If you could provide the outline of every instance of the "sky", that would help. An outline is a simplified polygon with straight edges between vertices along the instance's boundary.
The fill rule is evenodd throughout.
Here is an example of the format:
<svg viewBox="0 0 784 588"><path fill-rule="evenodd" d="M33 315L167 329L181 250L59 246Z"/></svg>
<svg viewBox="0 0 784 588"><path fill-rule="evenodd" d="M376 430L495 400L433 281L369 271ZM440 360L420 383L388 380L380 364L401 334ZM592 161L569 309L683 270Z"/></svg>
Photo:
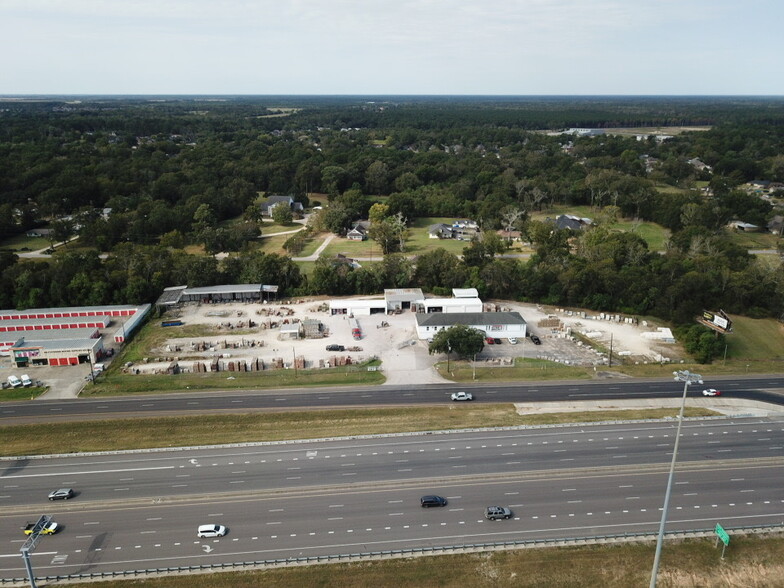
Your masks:
<svg viewBox="0 0 784 588"><path fill-rule="evenodd" d="M125 94L530 95L784 95L784 0L31 0L0 0L0 94Z"/></svg>

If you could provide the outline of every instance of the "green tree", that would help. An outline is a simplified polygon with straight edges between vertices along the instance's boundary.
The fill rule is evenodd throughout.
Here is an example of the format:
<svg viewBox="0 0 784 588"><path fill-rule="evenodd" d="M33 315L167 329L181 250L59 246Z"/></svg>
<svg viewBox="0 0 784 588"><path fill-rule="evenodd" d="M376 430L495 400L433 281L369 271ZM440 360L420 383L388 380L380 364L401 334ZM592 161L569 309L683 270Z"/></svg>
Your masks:
<svg viewBox="0 0 784 588"><path fill-rule="evenodd" d="M435 334L432 341L428 347L429 354L440 353L455 353L458 357L465 358L469 358L481 352L484 347L485 333L477 329L459 324L440 331Z"/></svg>
<svg viewBox="0 0 784 588"><path fill-rule="evenodd" d="M293 214L290 207L285 202L277 204L278 205L274 206L271 215L273 220L278 224L286 226L292 223L293 219Z"/></svg>

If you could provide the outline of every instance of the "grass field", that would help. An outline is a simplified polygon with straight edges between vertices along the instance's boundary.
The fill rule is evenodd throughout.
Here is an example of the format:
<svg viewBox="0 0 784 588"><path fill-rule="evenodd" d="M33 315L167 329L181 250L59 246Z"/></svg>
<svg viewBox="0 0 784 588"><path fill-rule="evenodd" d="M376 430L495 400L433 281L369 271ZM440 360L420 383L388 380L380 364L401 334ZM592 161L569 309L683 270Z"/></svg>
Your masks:
<svg viewBox="0 0 784 588"><path fill-rule="evenodd" d="M105 582L100 584L109 588L143 586L150 588L277 588L304 587L335 588L364 588L370 586L378 588L543 588L547 587L580 588L627 588L648 586L654 554L654 542L624 544L542 548L340 564L306 566L250 572L233 572ZM766 537L733 535L723 561L713 539L669 540L664 544L657 582L658 588L768 588L784 586L784 538L780 536ZM96 586L91 584L69 584L83 588Z"/></svg>
<svg viewBox="0 0 784 588"><path fill-rule="evenodd" d="M419 408L381 408L217 415L209 414L200 416L103 420L78 422L48 423L45 428L38 425L23 425L0 427L0 443L4 455L26 455L186 446L322 438L327 437L485 427L552 424L628 419L661 418L676 416L678 408L527 415L517 415L512 404L482 405L467 403ZM703 409L687 407L686 416L708 416L716 413Z"/></svg>
<svg viewBox="0 0 784 588"><path fill-rule="evenodd" d="M637 233L648 245L650 251L663 251L665 242L669 239L670 233L667 229L655 223L640 221L636 221L632 219L622 219L606 226L612 230ZM556 206L545 210L532 213L531 218L542 221L548 218L554 219L561 214L567 214L594 219L600 212L588 206Z"/></svg>
<svg viewBox="0 0 784 588"><path fill-rule="evenodd" d="M726 229L723 234L732 243L744 249L769 249L776 250L780 240L779 236L766 232L750 233Z"/></svg>
<svg viewBox="0 0 784 588"><path fill-rule="evenodd" d="M29 237L25 234L20 234L0 241L0 248L5 249L9 249L13 251L34 251L50 247L50 244L48 240L42 237Z"/></svg>
<svg viewBox="0 0 784 588"><path fill-rule="evenodd" d="M733 333L726 336L728 351L727 356L732 360L757 362L763 359L771 359L784 360L784 324L772 319L753 319L745 317L733 317Z"/></svg>
<svg viewBox="0 0 784 588"><path fill-rule="evenodd" d="M46 391L46 388L40 387L20 387L16 388L0 389L0 402L11 401L25 400L29 399L32 400L36 398Z"/></svg>

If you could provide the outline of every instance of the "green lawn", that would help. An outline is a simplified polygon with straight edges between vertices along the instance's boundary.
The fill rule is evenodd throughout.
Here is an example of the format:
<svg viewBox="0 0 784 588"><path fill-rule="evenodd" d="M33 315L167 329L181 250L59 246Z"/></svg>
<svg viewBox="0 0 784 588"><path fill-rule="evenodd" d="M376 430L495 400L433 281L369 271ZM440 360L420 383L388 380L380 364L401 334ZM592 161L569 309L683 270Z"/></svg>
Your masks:
<svg viewBox="0 0 784 588"><path fill-rule="evenodd" d="M261 412L229 414L205 414L182 417L160 417L129 419L103 419L91 421L47 423L45 428L35 424L0 427L0 441L4 455L33 455L93 451L111 451L163 447L309 439L329 437L471 428L598 422L610 420L654 419L671 418L677 414L679 408L596 411L519 415L512 404L495 404L467 403L460 405L443 405L424 408L419 407L307 410L295 412ZM688 407L685 413L687 417L712 416L717 413L703 408Z"/></svg>
<svg viewBox="0 0 784 588"><path fill-rule="evenodd" d="M650 251L663 251L665 242L669 239L670 231L655 223L630 219L622 219L607 226L612 230L637 233L648 245ZM600 215L599 211L586 205L578 206L567 206L556 206L542 211L538 211L531 214L532 219L543 221L547 218L554 219L562 214L566 214L593 219Z"/></svg>
<svg viewBox="0 0 784 588"><path fill-rule="evenodd" d="M745 249L776 249L780 241L779 237L768 232L748 233L730 229L726 229L723 234L734 244Z"/></svg>
<svg viewBox="0 0 784 588"><path fill-rule="evenodd" d="M47 248L51 245L47 239L40 237L29 237L23 233L0 241L0 249L9 249L13 251L35 251Z"/></svg>
<svg viewBox="0 0 784 588"><path fill-rule="evenodd" d="M31 400L39 396L46 391L46 388L40 387L19 387L17 388L11 388L0 390L0 402L24 400L30 399Z"/></svg>
<svg viewBox="0 0 784 588"><path fill-rule="evenodd" d="M738 316L732 316L733 326L733 333L726 336L728 350L727 354L729 359L747 361L756 361L768 359L779 360L784 360L784 324L772 319L755 319Z"/></svg>
<svg viewBox="0 0 784 588"><path fill-rule="evenodd" d="M406 249L405 253L408 254L418 255L436 249L440 248L456 255L461 255L464 248L468 246L470 242L451 239L430 239L428 229L432 224L442 223L451 225L458 217L424 217L415 219L409 229L409 234L405 245Z"/></svg>

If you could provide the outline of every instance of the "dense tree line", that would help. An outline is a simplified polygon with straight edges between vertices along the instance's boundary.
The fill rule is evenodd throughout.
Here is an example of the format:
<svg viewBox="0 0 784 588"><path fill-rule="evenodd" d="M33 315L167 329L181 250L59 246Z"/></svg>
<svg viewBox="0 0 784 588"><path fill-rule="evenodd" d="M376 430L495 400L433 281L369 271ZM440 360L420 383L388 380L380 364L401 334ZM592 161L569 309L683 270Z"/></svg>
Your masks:
<svg viewBox="0 0 784 588"><path fill-rule="evenodd" d="M775 99L629 98L417 98L283 97L206 99L169 97L158 100L95 98L76 103L57 100L3 103L0 112L0 238L49 221L58 238L78 232L81 244L95 247L96 252L69 252L47 261L21 262L8 252L0 256L0 307L25 307L151 301L166 285L206 285L247 281L280 284L285 294L345 294L377 292L385 287L418 286L433 292L448 292L451 287L476 286L484 297L509 298L657 316L685 325L703 306L756 316L779 316L783 313L781 268L769 268L722 239L722 229L732 218L764 226L775 212L769 203L738 188L751 179L784 180L784 101ZM247 246L259 233L258 193L290 194L306 205L315 193L325 206L314 228L341 233L361 218L375 219L371 234L388 254L382 263L357 269L325 259L306 277L287 258L250 252ZM503 245L489 241L468 244L461 259L440 249L411 260L396 254L407 221L431 215L477 219L487 235L497 228L520 230L537 249L529 262L501 257ZM531 220L530 213L557 204L590 205L601 222L620 216L655 222L672 231L666 253L651 253L638 236L608 231L605 222L577 236ZM711 130L684 133L664 141L616 135L587 137L541 132L569 127L660 126L706 124ZM224 261L182 253L182 246L200 243L208 253L235 251ZM305 245L294 237L285 246L292 252ZM711 173L690 163L695 157L713 168ZM696 181L708 182L710 193L695 189Z"/></svg>

